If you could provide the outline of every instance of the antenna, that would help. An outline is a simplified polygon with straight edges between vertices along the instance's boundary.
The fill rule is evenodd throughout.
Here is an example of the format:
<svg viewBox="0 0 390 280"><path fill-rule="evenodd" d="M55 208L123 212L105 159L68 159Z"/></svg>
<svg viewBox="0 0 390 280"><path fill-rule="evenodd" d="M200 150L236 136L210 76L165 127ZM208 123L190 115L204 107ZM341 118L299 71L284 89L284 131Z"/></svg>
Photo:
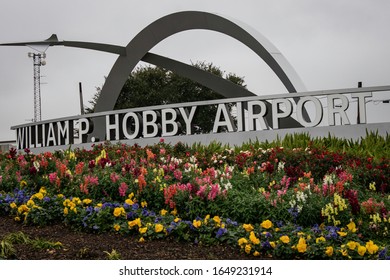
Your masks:
<svg viewBox="0 0 390 280"><path fill-rule="evenodd" d="M37 122L41 121L41 101L40 80L40 67L46 65L46 61L44 59L46 58L46 54L45 52L41 53L36 53L29 52L28 57L32 58L33 62L33 66L34 72L33 71L34 85L34 117L32 121Z"/></svg>

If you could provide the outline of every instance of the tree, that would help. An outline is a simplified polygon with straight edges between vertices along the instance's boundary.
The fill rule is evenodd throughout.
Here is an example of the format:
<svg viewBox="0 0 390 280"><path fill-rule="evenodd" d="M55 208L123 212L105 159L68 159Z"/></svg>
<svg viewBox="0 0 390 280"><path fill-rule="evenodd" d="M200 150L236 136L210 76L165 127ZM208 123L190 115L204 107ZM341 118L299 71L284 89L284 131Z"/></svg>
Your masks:
<svg viewBox="0 0 390 280"><path fill-rule="evenodd" d="M199 101L225 98L222 95L202 85L187 78L178 75L173 72L159 67L145 66L141 66L134 70L128 78L120 93L114 108L115 110L148 106ZM210 132L213 128L213 120L208 116L215 115L216 111L216 106L201 106L196 112L193 123L196 132ZM243 78L237 76L231 73L227 74L211 63L198 62L193 66L228 80L238 85L245 87ZM97 92L90 102L92 107L86 111L92 112L100 93L101 88L97 88Z"/></svg>

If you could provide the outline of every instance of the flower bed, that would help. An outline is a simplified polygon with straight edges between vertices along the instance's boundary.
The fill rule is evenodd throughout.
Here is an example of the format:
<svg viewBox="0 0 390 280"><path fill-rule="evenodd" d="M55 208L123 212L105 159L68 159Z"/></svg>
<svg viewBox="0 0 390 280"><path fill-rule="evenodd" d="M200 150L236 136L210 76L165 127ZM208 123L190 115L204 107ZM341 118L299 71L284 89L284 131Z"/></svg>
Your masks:
<svg viewBox="0 0 390 280"><path fill-rule="evenodd" d="M138 236L140 243L169 236L190 242L209 244L225 243L234 245L245 254L283 259L388 259L388 230L390 226L390 190L388 184L390 175L389 158L378 154L368 156L347 150L341 151L330 147L324 138L322 146L309 141L297 148L285 147L264 143L253 143L233 148L217 144L188 146L183 144L169 145L162 141L156 145L144 147L108 143L94 146L90 151L80 149L33 154L27 150L22 153L12 150L0 156L0 215L12 215L16 222L41 225L61 222L75 229L97 233L111 231L126 235ZM388 140L382 150L388 150Z"/></svg>

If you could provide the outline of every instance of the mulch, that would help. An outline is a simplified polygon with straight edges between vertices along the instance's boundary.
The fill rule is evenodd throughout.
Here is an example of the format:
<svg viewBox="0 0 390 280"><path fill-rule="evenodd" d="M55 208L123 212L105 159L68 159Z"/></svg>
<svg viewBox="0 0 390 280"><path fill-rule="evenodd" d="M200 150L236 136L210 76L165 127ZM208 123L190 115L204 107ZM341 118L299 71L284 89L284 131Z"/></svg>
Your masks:
<svg viewBox="0 0 390 280"><path fill-rule="evenodd" d="M120 259L125 260L239 260L254 259L255 257L246 255L235 248L225 245L215 245L209 246L184 242L179 242L171 239L157 240L148 240L144 242L140 242L134 237L111 233L96 234L83 232L76 232L62 224L58 224L41 227L25 225L15 222L11 217L5 216L0 216L0 241L9 233L23 232L32 239L41 239L53 242L61 242L64 246L60 249L34 249L31 245L19 244L13 244L16 251L14 259L25 260L104 260L108 259L108 254L115 250L120 254Z"/></svg>

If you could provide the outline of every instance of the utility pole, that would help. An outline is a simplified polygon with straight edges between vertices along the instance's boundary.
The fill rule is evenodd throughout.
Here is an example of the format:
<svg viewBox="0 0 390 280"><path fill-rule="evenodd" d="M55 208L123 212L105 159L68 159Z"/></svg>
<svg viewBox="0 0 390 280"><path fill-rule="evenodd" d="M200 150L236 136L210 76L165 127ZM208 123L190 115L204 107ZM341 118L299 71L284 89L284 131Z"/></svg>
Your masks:
<svg viewBox="0 0 390 280"><path fill-rule="evenodd" d="M41 121L41 100L40 81L40 67L45 65L46 63L44 59L46 58L46 54L44 52L42 53L33 53L29 52L28 55L33 61L33 68L34 74L33 72L34 82L34 117L33 122L37 122Z"/></svg>

